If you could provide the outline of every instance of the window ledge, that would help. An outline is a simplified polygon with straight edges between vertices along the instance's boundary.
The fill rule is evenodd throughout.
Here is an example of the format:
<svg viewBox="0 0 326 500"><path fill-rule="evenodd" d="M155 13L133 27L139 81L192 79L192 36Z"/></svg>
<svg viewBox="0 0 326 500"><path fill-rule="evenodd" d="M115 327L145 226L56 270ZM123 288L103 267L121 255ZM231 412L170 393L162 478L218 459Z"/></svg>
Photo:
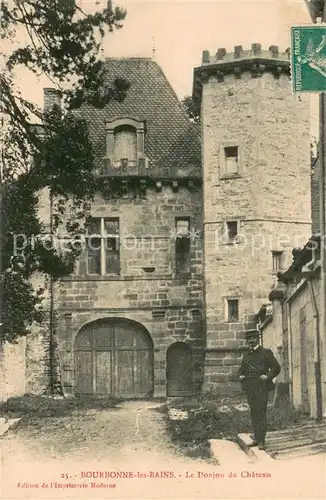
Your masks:
<svg viewBox="0 0 326 500"><path fill-rule="evenodd" d="M61 281L65 282L70 281L106 281L119 280L124 279L120 275L116 274L104 275L96 275L87 274L83 275L74 275L68 276L61 278Z"/></svg>
<svg viewBox="0 0 326 500"><path fill-rule="evenodd" d="M233 241L228 241L224 242L224 245L229 245L227 246L236 245L240 245L241 242L237 240Z"/></svg>
<svg viewBox="0 0 326 500"><path fill-rule="evenodd" d="M233 179L241 178L242 176L239 174L222 174L224 175L220 175L220 180L224 180Z"/></svg>
<svg viewBox="0 0 326 500"><path fill-rule="evenodd" d="M65 282L73 281L77 282L90 281L98 282L111 281L127 281L125 282L134 281L147 281L172 280L179 281L182 279L174 275L169 274L161 275L148 274L134 275L106 275L102 276L98 275L88 275L72 275L61 278L60 281ZM192 279L202 279L198 276L187 275L186 279L192 277Z"/></svg>

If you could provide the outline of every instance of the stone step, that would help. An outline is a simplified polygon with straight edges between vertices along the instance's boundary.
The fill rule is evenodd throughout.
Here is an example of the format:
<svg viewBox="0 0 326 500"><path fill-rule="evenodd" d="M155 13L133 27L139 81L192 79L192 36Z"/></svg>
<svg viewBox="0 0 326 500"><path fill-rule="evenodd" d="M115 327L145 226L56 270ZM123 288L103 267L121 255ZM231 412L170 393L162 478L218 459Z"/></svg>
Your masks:
<svg viewBox="0 0 326 500"><path fill-rule="evenodd" d="M277 435L281 435L289 433L296 433L301 430L304 431L313 429L314 430L321 430L325 432L326 430L326 423L321 423L311 422L313 423L308 423L303 425L301 424L295 425L290 428L283 429L274 431L270 431L269 434L270 436Z"/></svg>
<svg viewBox="0 0 326 500"><path fill-rule="evenodd" d="M308 446L314 444L324 444L326 441L325 442L325 437L323 437L317 440L313 438L298 439L294 441L285 442L279 443L276 445L272 445L267 442L266 445L267 451L273 453L273 452L277 452L281 450L288 450L297 448L301 446Z"/></svg>
<svg viewBox="0 0 326 500"><path fill-rule="evenodd" d="M286 434L273 436L267 435L266 439L266 443L274 444L282 442L291 441L295 441L299 439L311 438L316 439L320 439L325 438L326 434L324 431L317 431L313 430L311 431L307 430L309 431L295 433L293 434Z"/></svg>
<svg viewBox="0 0 326 500"><path fill-rule="evenodd" d="M270 459L283 459L314 455L318 453L326 452L326 443L325 436L322 436L322 439L317 442L314 438L309 438L298 440L297 438L289 441L284 440L276 446L272 447L267 441L266 452L258 450L259 449L255 447L251 449L250 444L253 440L249 434L237 434L237 440L239 445L247 454L253 460L266 460L266 456Z"/></svg>
<svg viewBox="0 0 326 500"><path fill-rule="evenodd" d="M254 448L250 446L253 441L249 434L243 433L237 434L237 442L240 447L246 454L253 463L257 461L270 463L274 458L264 450L260 450L256 447Z"/></svg>
<svg viewBox="0 0 326 500"><path fill-rule="evenodd" d="M323 443L316 443L305 446L300 446L293 448L289 450L282 450L275 453L271 453L274 459L278 459L280 460L285 459L302 457L314 455L321 453L326 453L326 442Z"/></svg>

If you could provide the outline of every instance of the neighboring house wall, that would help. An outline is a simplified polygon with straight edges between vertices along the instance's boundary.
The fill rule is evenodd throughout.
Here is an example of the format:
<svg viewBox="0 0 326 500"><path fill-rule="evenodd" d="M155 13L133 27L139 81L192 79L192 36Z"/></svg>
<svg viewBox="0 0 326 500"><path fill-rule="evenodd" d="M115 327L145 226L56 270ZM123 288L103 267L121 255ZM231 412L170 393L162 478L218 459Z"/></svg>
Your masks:
<svg viewBox="0 0 326 500"><path fill-rule="evenodd" d="M279 284L279 295L275 289L271 292L270 297L274 296L273 305L273 315L271 321L263 323L262 334L264 346L273 349L281 364L282 370L276 381L289 385L289 395L294 406L301 411L315 418L319 416L317 399L319 397L325 412L325 403L322 399L321 386L316 371L318 367L316 354L318 321L318 314L320 310L320 279L317 271L311 279L311 290L307 280L301 276L302 264L295 269L296 261L284 275L288 276L280 279L286 281L286 286ZM322 370L325 363L322 351L320 350L320 364ZM304 264L309 261L310 257L306 257ZM317 306L317 316L314 306L315 302ZM291 279L287 278L292 271Z"/></svg>
<svg viewBox="0 0 326 500"><path fill-rule="evenodd" d="M5 401L9 398L23 395L26 391L26 339L22 337L17 340L17 343L13 344L5 343L0 346L0 401Z"/></svg>
<svg viewBox="0 0 326 500"><path fill-rule="evenodd" d="M26 345L26 357L27 361L26 366L26 391L35 394L41 394L50 388L51 380L51 376L50 372L51 368L50 353L50 323L48 320L48 316L49 312L47 310L45 323L41 326L37 325L33 325L31 333L28 335Z"/></svg>
<svg viewBox="0 0 326 500"><path fill-rule="evenodd" d="M281 366L281 370L276 381L278 383L287 383L285 366L286 360L285 361L284 340L282 310L282 304L278 301L273 301L272 311L269 309L269 313L264 320L261 326L261 331L262 343L265 348L270 348Z"/></svg>
<svg viewBox="0 0 326 500"><path fill-rule="evenodd" d="M280 344L278 340L278 332L276 328L274 317L271 316L262 326L261 330L262 338L262 345L266 348L271 349L273 353L280 363L282 360L280 355ZM281 366L283 370L283 366L281 365Z"/></svg>
<svg viewBox="0 0 326 500"><path fill-rule="evenodd" d="M312 211L312 234L317 234L320 230L320 158L318 158L315 163L312 176L311 183L311 189Z"/></svg>
<svg viewBox="0 0 326 500"><path fill-rule="evenodd" d="M317 416L316 395L315 360L314 350L315 338L315 329L314 312L308 285L304 281L301 286L292 297L289 297L290 311L290 323L292 343L291 353L292 367L292 397L294 405L313 416ZM320 281L316 279L312 281L316 298L318 304L320 289Z"/></svg>

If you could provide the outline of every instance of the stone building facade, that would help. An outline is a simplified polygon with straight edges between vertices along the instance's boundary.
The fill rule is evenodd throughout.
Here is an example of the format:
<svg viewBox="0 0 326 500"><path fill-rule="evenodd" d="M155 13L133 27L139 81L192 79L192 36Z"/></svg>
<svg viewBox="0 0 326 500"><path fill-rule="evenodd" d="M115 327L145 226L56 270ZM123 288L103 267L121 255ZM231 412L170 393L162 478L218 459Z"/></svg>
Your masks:
<svg viewBox="0 0 326 500"><path fill-rule="evenodd" d="M87 243L74 275L61 282L54 299L56 321L55 332L61 381L66 394L89 394L136 398L155 396L188 396L201 390L203 374L202 351L205 342L202 324L202 213L201 166L199 129L187 119L178 99L157 63L149 59L107 59L107 84L120 77L127 78L131 85L124 102L113 101L100 111L85 105L78 114L87 120L96 156L96 163L102 187L92 204Z"/></svg>
<svg viewBox="0 0 326 500"><path fill-rule="evenodd" d="M233 54L220 49L213 55L203 51L202 65L194 70L194 97L201 115L202 138L204 258L204 295L207 344L205 364L205 389L235 380L245 331L256 326L255 312L267 301L271 284L279 270L286 269L291 261L292 248L304 244L311 232L309 107L307 97L292 95L289 74L289 54L280 52L275 45L264 51L259 44L253 44L250 50L245 50L240 46L235 47Z"/></svg>
<svg viewBox="0 0 326 500"><path fill-rule="evenodd" d="M106 60L106 82L109 86L115 78L127 78L131 85L124 102L112 101L103 110L84 105L78 112L88 123L101 187L92 204L84 250L74 274L53 288L49 298L49 318L43 329L36 329L26 344L26 392L42 393L54 380L60 380L65 395L87 394L130 398L188 396L222 386L235 380L242 352L245 330L256 327L258 309L267 303L271 285L276 279L277 273L290 265L292 248L305 244L311 232L311 189L309 131L309 108L306 98L293 95L290 86L288 53L280 53L275 45L266 51L254 43L248 52L237 46L231 54L220 48L213 57L205 50L201 66L194 70L194 101L200 111L201 129L186 116L175 93L156 62L145 58L111 59ZM50 105L58 98L53 92L45 91L46 102ZM43 200L44 218L49 215L45 196Z"/></svg>

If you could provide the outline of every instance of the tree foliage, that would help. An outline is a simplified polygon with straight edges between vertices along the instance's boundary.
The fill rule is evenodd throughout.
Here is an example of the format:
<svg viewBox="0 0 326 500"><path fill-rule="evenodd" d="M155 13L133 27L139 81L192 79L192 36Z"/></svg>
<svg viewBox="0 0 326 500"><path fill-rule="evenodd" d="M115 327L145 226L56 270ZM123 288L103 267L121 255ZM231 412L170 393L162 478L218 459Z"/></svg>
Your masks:
<svg viewBox="0 0 326 500"><path fill-rule="evenodd" d="M200 119L200 115L198 110L193 100L192 96L185 96L181 101L181 103L186 113L191 120L195 123L199 123Z"/></svg>
<svg viewBox="0 0 326 500"><path fill-rule="evenodd" d="M326 20L326 15L325 0L305 0L306 5L307 4L311 18L312 18L313 23L317 23L316 22L319 17L324 23Z"/></svg>
<svg viewBox="0 0 326 500"><path fill-rule="evenodd" d="M115 81L111 87L104 87L103 61L100 56L101 42L106 32L120 27L126 12L108 2L106 8L90 14L85 13L76 0L8 0L1 3L2 14L1 35L3 46L10 47L2 56L3 62L0 75L2 112L1 215L2 226L0 283L2 332L5 340L14 341L18 336L27 334L33 321L42 321L42 300L44 289L35 290L30 281L35 273L40 273L46 278L55 280L72 272L81 247L75 243L83 233L91 199L97 187L94 172L94 157L86 123L73 112L85 102L97 107L103 107L112 99L123 99L129 87L128 82L120 79ZM45 74L62 94L63 108L55 106L46 115L33 103L25 99L15 85L17 70L22 66L37 75ZM39 193L48 189L52 203L52 214L50 226L39 217ZM62 231L67 240L64 254L56 243Z"/></svg>

